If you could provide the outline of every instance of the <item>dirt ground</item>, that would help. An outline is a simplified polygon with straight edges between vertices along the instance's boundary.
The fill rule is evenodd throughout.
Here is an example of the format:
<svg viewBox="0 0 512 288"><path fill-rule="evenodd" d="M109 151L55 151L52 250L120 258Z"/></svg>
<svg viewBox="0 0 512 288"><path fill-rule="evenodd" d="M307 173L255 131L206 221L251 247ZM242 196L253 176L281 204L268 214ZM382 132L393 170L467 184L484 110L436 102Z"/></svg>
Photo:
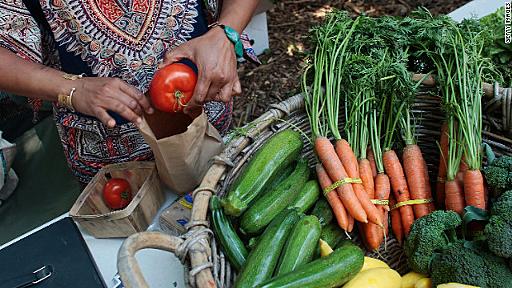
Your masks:
<svg viewBox="0 0 512 288"><path fill-rule="evenodd" d="M416 1L404 0L380 0L360 1L356 0L342 1L293 0L286 1L276 0L274 8L267 12L267 17L269 33L270 49L259 59L264 63L259 66L249 63L239 65L239 74L243 89L243 94L235 99L233 127L238 127L252 120L267 110L269 104L279 102L299 92L300 88L299 81L304 53L308 48L307 38L309 29L323 20L327 12L334 8L346 10L355 15L363 12L371 16L388 15L405 16L419 6L425 7L435 14L446 14L468 2L467 0L420 0Z"/></svg>

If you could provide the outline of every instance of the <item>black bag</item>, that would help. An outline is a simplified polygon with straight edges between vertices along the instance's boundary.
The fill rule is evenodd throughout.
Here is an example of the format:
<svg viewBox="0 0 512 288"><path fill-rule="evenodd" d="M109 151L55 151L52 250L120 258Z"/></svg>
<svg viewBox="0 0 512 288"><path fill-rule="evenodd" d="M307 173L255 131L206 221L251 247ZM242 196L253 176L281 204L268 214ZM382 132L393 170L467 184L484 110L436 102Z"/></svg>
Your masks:
<svg viewBox="0 0 512 288"><path fill-rule="evenodd" d="M66 217L0 250L0 288L42 287L53 288L65 288L69 287L80 288L106 288L104 281L77 226L70 217Z"/></svg>

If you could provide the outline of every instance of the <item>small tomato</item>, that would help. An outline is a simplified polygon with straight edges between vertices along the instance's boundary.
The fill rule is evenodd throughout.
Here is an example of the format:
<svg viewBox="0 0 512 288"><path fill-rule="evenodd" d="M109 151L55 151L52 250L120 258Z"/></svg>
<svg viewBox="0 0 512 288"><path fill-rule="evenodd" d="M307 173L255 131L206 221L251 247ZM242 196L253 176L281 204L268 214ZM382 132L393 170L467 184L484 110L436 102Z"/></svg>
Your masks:
<svg viewBox="0 0 512 288"><path fill-rule="evenodd" d="M103 189L103 198L107 206L112 209L116 210L125 208L129 204L132 199L132 195L131 190L129 183L125 179L117 178L111 178L105 185Z"/></svg>
<svg viewBox="0 0 512 288"><path fill-rule="evenodd" d="M193 69L185 64L181 63L174 63L164 67L156 72L150 84L149 93L153 104L156 109L166 112L178 112L183 110L192 97L197 80L197 76Z"/></svg>

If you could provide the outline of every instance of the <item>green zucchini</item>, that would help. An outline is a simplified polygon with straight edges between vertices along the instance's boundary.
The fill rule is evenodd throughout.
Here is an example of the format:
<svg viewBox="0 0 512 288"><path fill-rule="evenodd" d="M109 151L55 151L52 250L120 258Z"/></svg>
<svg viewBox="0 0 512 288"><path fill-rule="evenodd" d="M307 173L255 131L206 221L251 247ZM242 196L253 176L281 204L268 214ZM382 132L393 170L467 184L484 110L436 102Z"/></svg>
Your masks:
<svg viewBox="0 0 512 288"><path fill-rule="evenodd" d="M318 199L320 194L320 188L316 180L310 180L303 186L298 195L289 207L298 207L299 211L304 213L310 209L315 203Z"/></svg>
<svg viewBox="0 0 512 288"><path fill-rule="evenodd" d="M268 185L288 166L297 159L302 149L303 145L300 133L289 129L280 132L271 137L258 151L248 163L241 174L235 181L228 192L227 196L223 199L222 204L227 215L239 216L246 210L250 202L257 197L260 192Z"/></svg>
<svg viewBox="0 0 512 288"><path fill-rule="evenodd" d="M213 196L211 199L210 204L211 217L214 234L219 241L229 261L237 271L241 268L245 262L248 253L242 241L238 236L229 220L224 213L221 207L220 202L217 196Z"/></svg>
<svg viewBox="0 0 512 288"><path fill-rule="evenodd" d="M321 228L318 218L315 216L311 215L303 217L299 220L292 231L283 251L278 267L275 274L277 276L285 274L294 270L298 267L311 261L320 238Z"/></svg>
<svg viewBox="0 0 512 288"><path fill-rule="evenodd" d="M333 287L339 287L354 277L362 268L364 261L364 255L362 250L358 247L353 245L337 249L328 256L316 260L300 267L293 271L283 275L277 276L262 284L255 287L264 288L287 288L298 287L302 288ZM246 286L250 288L255 286Z"/></svg>
<svg viewBox="0 0 512 288"><path fill-rule="evenodd" d="M260 193L258 195L253 201L254 203L264 195L272 191L281 183L287 178L289 177L294 170L297 164L293 163L292 164L287 166L282 172L277 173L277 175L269 185Z"/></svg>
<svg viewBox="0 0 512 288"><path fill-rule="evenodd" d="M295 224L300 217L297 209L286 209L277 216L275 218L265 230L255 247L250 253L245 264L238 275L235 285L236 288L242 288L253 287L271 278L279 259L281 253L288 237Z"/></svg>
<svg viewBox="0 0 512 288"><path fill-rule="evenodd" d="M337 222L333 222L322 228L320 239L324 241L333 249L339 248L341 243L345 241L351 244L353 243L350 240L346 239L346 235L345 235L343 230L337 226ZM321 254L320 251L320 245L318 245L315 251L314 259L319 258Z"/></svg>
<svg viewBox="0 0 512 288"><path fill-rule="evenodd" d="M334 222L322 228L321 234L320 238L329 244L329 246L335 249L339 244L342 241L346 238L344 232L337 224L337 223Z"/></svg>
<svg viewBox="0 0 512 288"><path fill-rule="evenodd" d="M245 234L254 234L263 230L272 220L276 215L289 206L291 202L295 199L309 177L309 170L307 162L305 159L299 159L296 167L293 173L272 191L266 194L253 204L252 203L250 208L242 215L240 223L240 230Z"/></svg>
<svg viewBox="0 0 512 288"><path fill-rule="evenodd" d="M311 213L311 214L316 216L319 220L322 227L323 227L329 224L334 219L333 214L330 206L325 197L321 197L316 203Z"/></svg>
<svg viewBox="0 0 512 288"><path fill-rule="evenodd" d="M348 245L352 245L354 243L350 240L348 239L344 239L340 241L339 241L336 247L334 248L340 248Z"/></svg>

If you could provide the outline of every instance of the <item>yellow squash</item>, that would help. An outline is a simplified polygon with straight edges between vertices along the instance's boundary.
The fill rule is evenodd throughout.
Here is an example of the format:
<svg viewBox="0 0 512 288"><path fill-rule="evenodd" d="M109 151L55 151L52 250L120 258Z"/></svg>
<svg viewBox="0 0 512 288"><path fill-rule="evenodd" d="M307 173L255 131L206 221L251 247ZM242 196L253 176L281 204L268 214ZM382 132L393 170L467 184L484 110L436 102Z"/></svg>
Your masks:
<svg viewBox="0 0 512 288"><path fill-rule="evenodd" d="M436 287L438 288L479 288L481 287L456 283L448 283L446 284L441 284Z"/></svg>
<svg viewBox="0 0 512 288"><path fill-rule="evenodd" d="M374 268L363 271L359 273L343 287L346 288L395 288L400 287L401 283L401 277L399 273L392 269L379 267L381 268Z"/></svg>
<svg viewBox="0 0 512 288"><path fill-rule="evenodd" d="M414 288L416 283L420 280L424 278L427 278L428 276L418 273L414 272L410 272L402 276L402 279L401 288Z"/></svg>
<svg viewBox="0 0 512 288"><path fill-rule="evenodd" d="M364 263L362 268L361 271L363 271L374 268L390 268L386 263L380 260L374 258L368 257L364 257Z"/></svg>
<svg viewBox="0 0 512 288"><path fill-rule="evenodd" d="M432 282L430 278L423 278L416 282L414 288L432 288Z"/></svg>
<svg viewBox="0 0 512 288"><path fill-rule="evenodd" d="M319 241L320 253L321 257L325 257L329 255L333 252L333 250L329 245L328 243L321 239Z"/></svg>

